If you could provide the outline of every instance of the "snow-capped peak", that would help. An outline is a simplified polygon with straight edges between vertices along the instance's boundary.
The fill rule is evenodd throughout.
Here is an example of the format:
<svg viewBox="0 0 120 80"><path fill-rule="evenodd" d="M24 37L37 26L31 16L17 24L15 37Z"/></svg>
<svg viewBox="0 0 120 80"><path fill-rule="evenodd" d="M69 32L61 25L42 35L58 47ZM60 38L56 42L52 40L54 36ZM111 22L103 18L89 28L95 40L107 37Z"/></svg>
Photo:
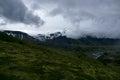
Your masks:
<svg viewBox="0 0 120 80"><path fill-rule="evenodd" d="M61 32L57 32L49 34L43 35L45 34L39 34L33 37L36 38L41 41L43 41L56 38L62 36L63 36L65 35Z"/></svg>

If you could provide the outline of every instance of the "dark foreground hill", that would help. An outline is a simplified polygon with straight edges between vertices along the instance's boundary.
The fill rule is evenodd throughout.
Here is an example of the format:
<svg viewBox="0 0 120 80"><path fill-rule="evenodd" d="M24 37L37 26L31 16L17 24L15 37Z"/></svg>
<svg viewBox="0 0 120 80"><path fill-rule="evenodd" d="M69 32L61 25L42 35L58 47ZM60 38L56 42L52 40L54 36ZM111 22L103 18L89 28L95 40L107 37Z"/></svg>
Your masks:
<svg viewBox="0 0 120 80"><path fill-rule="evenodd" d="M113 63L108 63L110 64L105 65L101 62L91 58L84 54L83 52L79 51L66 51L62 49L56 48L52 48L45 46L39 45L35 45L32 43L27 43L11 36L5 35L7 34L0 33L0 80L120 80L120 67L119 63L114 65Z"/></svg>

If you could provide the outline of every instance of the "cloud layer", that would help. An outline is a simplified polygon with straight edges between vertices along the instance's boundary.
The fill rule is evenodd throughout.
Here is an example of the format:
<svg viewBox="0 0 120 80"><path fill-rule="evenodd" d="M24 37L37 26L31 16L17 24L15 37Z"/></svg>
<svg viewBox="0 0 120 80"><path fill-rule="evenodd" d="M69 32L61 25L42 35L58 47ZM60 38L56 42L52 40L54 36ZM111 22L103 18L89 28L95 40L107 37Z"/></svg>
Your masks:
<svg viewBox="0 0 120 80"><path fill-rule="evenodd" d="M37 33L43 33L59 31L66 30L67 37L78 38L82 36L89 35L100 37L119 38L120 38L120 15L120 0L22 0L24 1L24 5L23 2L20 0L0 0L0 15L12 21L23 22L21 23L30 24L41 24L44 22L39 18L41 17L45 22L46 23L39 28L32 27L34 28L30 29L32 28L24 28L27 30L36 30L36 32ZM28 8L31 10L30 12L28 9ZM7 4L8 6L4 5ZM31 31L34 32L35 32L35 31Z"/></svg>
<svg viewBox="0 0 120 80"><path fill-rule="evenodd" d="M30 11L28 9L21 0L0 0L0 16L6 19L7 20L9 20L11 22L18 22L26 24L29 24L40 25L44 23L41 19L41 18L35 15Z"/></svg>

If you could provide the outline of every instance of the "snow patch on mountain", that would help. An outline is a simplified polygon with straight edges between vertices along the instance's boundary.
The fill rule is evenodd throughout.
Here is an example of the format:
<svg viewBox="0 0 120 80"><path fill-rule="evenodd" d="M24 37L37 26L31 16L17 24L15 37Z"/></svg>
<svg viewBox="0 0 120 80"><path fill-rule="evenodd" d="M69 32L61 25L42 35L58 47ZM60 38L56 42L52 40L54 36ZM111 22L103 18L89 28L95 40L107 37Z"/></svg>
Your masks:
<svg viewBox="0 0 120 80"><path fill-rule="evenodd" d="M2 32L10 36L16 37L22 40L27 36L30 36L28 34L23 32L17 31L13 31L5 30L1 30L0 32Z"/></svg>
<svg viewBox="0 0 120 80"><path fill-rule="evenodd" d="M65 36L65 33L60 32L57 32L49 34L43 35L45 34L39 34L33 37L41 41L43 41L51 39L57 38L61 36Z"/></svg>

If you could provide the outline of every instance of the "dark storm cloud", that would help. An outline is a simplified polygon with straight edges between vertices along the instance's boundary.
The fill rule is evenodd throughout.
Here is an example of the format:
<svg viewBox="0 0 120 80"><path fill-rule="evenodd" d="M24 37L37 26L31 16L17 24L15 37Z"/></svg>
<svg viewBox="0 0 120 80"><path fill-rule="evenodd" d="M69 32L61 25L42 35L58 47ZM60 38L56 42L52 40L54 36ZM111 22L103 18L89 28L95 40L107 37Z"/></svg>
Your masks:
<svg viewBox="0 0 120 80"><path fill-rule="evenodd" d="M0 0L0 16L4 17L5 18L11 22L19 22L27 24L42 25L44 23L41 19L41 18L35 15L33 15L33 13L29 11L28 10L27 8L21 0Z"/></svg>
<svg viewBox="0 0 120 80"><path fill-rule="evenodd" d="M44 23L40 18L40 17L33 15L33 12L45 19L44 19L47 25L45 25L41 28L44 28L44 30L49 30L49 29L54 31L55 29L57 30L62 29L66 30L66 33L69 37L78 38L84 35L90 35L100 37L119 38L120 38L120 15L120 0L23 0L25 4L25 6L21 0L0 0L0 18L1 16L11 21L16 22L21 22L27 24L40 24L40 25ZM28 12L28 8L33 11L34 12L29 11ZM56 26L61 26L61 28L57 28ZM60 23L60 25L57 24ZM40 31L42 30L37 30ZM68 26L67 24L68 22Z"/></svg>
<svg viewBox="0 0 120 80"><path fill-rule="evenodd" d="M52 6L52 5L56 5L56 7L49 13L51 16L62 15L65 19L70 21L72 24L72 28L69 29L69 35L73 37L80 37L82 35L91 35L101 37L110 37L114 38L118 37L120 38L120 20L120 0L36 0L37 2L38 3L45 4L49 5L48 4Z"/></svg>
<svg viewBox="0 0 120 80"><path fill-rule="evenodd" d="M81 20L100 18L109 17L120 16L120 0L57 0L55 1L53 0L54 3L59 4L56 6L59 6L52 11L51 12L53 16L55 14L56 15L60 13L64 16L69 18L69 19L73 21L74 19L76 23L77 19L79 23L80 19Z"/></svg>

